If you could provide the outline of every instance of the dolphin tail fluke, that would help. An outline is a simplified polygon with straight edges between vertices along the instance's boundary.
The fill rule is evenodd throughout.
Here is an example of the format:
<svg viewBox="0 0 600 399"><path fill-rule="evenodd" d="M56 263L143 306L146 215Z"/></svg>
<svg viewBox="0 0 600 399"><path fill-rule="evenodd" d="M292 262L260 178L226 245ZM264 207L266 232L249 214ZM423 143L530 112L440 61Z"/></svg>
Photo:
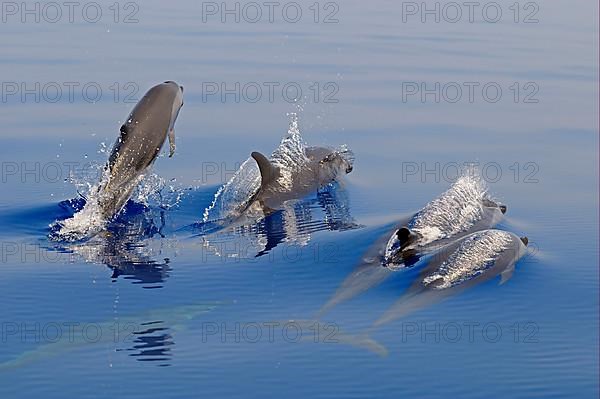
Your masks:
<svg viewBox="0 0 600 399"><path fill-rule="evenodd" d="M346 345L361 349L364 349L372 353L381 357L385 357L388 356L389 352L387 348L366 334L353 335L345 334L347 333L338 332L335 336L330 342L333 343Z"/></svg>
<svg viewBox="0 0 600 399"><path fill-rule="evenodd" d="M341 330L337 324L333 323L325 323L314 319L312 320L294 320L294 323L305 331L312 331L302 338L306 342L314 342L317 337L319 343L328 344L345 344L356 348L365 349L379 356L384 357L389 353L387 348L364 333L356 335L347 333ZM318 335L314 336L316 327L318 330Z"/></svg>
<svg viewBox="0 0 600 399"><path fill-rule="evenodd" d="M257 163L260 171L261 177L261 188L262 188L279 177L279 168L275 166L262 154L258 152L252 152L251 156Z"/></svg>
<svg viewBox="0 0 600 399"><path fill-rule="evenodd" d="M386 347L381 344L370 337L366 334L356 335L348 335L342 334L339 339L340 342L345 343L352 346L364 349L381 357L386 357L389 353Z"/></svg>
<svg viewBox="0 0 600 399"><path fill-rule="evenodd" d="M429 306L434 300L431 295L427 295L428 291L420 293L408 296L405 296L401 298L377 320L373 324L369 331L372 331L384 325L396 320L404 317L414 312Z"/></svg>

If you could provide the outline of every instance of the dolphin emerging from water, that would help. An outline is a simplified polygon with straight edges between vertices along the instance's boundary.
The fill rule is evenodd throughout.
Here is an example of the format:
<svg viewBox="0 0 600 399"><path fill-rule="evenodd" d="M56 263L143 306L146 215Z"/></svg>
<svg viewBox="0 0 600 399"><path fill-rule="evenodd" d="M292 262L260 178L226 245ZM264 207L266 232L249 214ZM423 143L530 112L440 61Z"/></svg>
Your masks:
<svg viewBox="0 0 600 399"><path fill-rule="evenodd" d="M342 283L334 295L322 308L319 313L321 315L337 305L353 298L383 282L397 271L414 265L423 257L469 234L491 228L499 222L506 211L506 206L498 204L489 198L483 181L475 172L471 171L459 179L445 192L412 216L405 216L388 227L383 228L384 232L367 250L354 270Z"/></svg>
<svg viewBox="0 0 600 399"><path fill-rule="evenodd" d="M172 81L168 81L151 88L138 103L120 129L120 135L111 152L107 167L109 175L106 181L99 188L99 206L105 219L110 219L120 211L128 200L140 179L152 164L158 155L168 135L170 146L170 157L174 155L175 145L174 126L180 110L183 105L183 87Z"/></svg>
<svg viewBox="0 0 600 399"><path fill-rule="evenodd" d="M183 88L171 80L151 88L138 103L120 129L120 135L113 147L101 181L85 200L85 206L70 218L55 223L50 234L50 239L62 241L76 241L93 236L101 231L109 221L113 220L121 211L131 196L133 191L145 175L157 157L167 137L170 142L170 157L175 152L174 125L183 104Z"/></svg>
<svg viewBox="0 0 600 399"><path fill-rule="evenodd" d="M511 278L518 260L526 254L528 242L528 237L519 238L516 234L500 230L490 229L471 234L445 247L433 256L413 283L396 303L381 317L374 323L374 327L380 326L420 309L459 293L473 286L500 276L502 285Z"/></svg>
<svg viewBox="0 0 600 399"><path fill-rule="evenodd" d="M475 232L491 228L501 220L506 210L506 206L497 203L489 198L484 181L478 176L471 172L459 178L445 193L429 203L409 220L407 224L398 224L388 239L382 255L382 264L393 269L397 269L412 265L422 256L446 245L460 238Z"/></svg>
<svg viewBox="0 0 600 399"><path fill-rule="evenodd" d="M204 212L203 225L208 226L215 224L218 229L246 224L250 224L283 208L285 203L291 200L300 200L311 194L315 193L329 184L338 181L353 170L354 154L344 146L338 148L314 147L305 145L299 131L297 117L293 117L287 134L269 158L260 152L253 152L229 181L219 189L212 204Z"/></svg>
<svg viewBox="0 0 600 399"><path fill-rule="evenodd" d="M260 188L252 197L248 203L249 208L258 204L266 215L280 208L285 201L301 198L337 180L341 176L349 173L353 170L352 162L334 150L323 147L306 147L304 154L304 162L299 169L286 175L281 168L259 152L253 152L251 155L258 165L261 176Z"/></svg>

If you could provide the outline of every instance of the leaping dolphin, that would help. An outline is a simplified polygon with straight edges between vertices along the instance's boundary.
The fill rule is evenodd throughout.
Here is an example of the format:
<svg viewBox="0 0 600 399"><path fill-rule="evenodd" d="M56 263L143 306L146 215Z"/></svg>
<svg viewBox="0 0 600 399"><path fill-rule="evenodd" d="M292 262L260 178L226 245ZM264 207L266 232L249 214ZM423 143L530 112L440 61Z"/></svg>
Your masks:
<svg viewBox="0 0 600 399"><path fill-rule="evenodd" d="M140 179L154 162L168 135L170 146L169 158L175 153L175 141L174 126L180 110L183 105L183 87L172 81L168 81L151 88L138 103L120 129L120 135L113 147L107 166L109 174L107 181L99 187L100 198L99 203L102 213L106 219L110 219L123 208Z"/></svg>
<svg viewBox="0 0 600 399"><path fill-rule="evenodd" d="M174 125L183 104L183 87L172 81L168 81L151 88L137 104L120 129L120 134L112 150L101 181L90 193L82 210L78 211L72 218L57 222L49 238L61 241L76 241L93 236L102 230L107 222L120 213L131 196L133 191L154 162L168 135L170 143L170 157L175 153Z"/></svg>

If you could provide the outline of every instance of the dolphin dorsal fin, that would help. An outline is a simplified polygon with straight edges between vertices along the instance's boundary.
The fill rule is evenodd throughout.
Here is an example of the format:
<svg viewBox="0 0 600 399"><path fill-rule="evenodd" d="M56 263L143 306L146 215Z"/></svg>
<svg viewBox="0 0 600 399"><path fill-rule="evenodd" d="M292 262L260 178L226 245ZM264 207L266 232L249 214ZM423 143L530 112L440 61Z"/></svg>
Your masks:
<svg viewBox="0 0 600 399"><path fill-rule="evenodd" d="M418 239L418 236L407 227L403 225L403 227L398 230L397 229L396 235L400 243L400 248L403 249L414 242Z"/></svg>
<svg viewBox="0 0 600 399"><path fill-rule="evenodd" d="M258 152L252 152L251 156L257 163L260 171L261 177L261 188L275 180L279 177L279 168L275 166L262 154Z"/></svg>

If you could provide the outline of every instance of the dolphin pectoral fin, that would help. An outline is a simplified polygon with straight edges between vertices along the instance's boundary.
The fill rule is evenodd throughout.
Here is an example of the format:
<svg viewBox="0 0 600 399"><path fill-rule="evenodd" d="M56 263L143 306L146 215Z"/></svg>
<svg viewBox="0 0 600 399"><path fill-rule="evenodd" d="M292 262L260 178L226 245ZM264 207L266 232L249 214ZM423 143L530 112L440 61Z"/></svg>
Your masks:
<svg viewBox="0 0 600 399"><path fill-rule="evenodd" d="M258 152L252 152L251 156L257 163L260 171L261 177L261 188L265 187L266 185L275 180L279 177L279 168L275 166L262 154Z"/></svg>
<svg viewBox="0 0 600 399"><path fill-rule="evenodd" d="M174 129L171 129L168 134L169 144L170 151L169 153L169 157L171 157L174 155L176 147L175 142L175 134Z"/></svg>
<svg viewBox="0 0 600 399"><path fill-rule="evenodd" d="M514 266L511 266L503 272L501 274L501 280L499 284L500 285L502 285L508 281L512 276L514 272Z"/></svg>

